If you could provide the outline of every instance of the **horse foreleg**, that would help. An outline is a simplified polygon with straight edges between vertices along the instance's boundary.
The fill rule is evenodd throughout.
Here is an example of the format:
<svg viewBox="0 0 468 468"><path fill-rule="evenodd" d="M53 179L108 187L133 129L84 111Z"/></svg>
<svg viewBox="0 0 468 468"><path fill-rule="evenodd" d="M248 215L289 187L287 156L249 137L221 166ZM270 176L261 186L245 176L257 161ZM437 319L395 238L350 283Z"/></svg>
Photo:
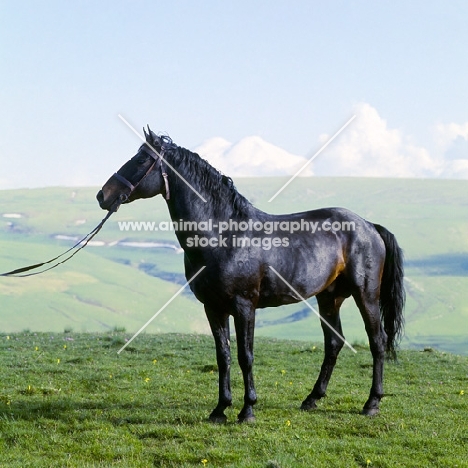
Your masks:
<svg viewBox="0 0 468 468"><path fill-rule="evenodd" d="M231 363L229 323L229 315L220 315L212 311L205 307L206 314L208 318L215 342L216 350L216 354L219 376L219 394L218 403L216 407L209 416L209 420L216 423L225 423L227 418L224 413L225 409L232 405L232 399L230 383L230 367Z"/></svg>
<svg viewBox="0 0 468 468"><path fill-rule="evenodd" d="M246 307L242 310L237 312L234 316L234 320L237 338L238 356L238 361L243 375L244 385L244 405L238 416L239 422L247 422L255 420L253 409L253 405L257 402L257 397L255 389L252 369L254 359L253 350L255 319L255 309L252 307Z"/></svg>
<svg viewBox="0 0 468 468"><path fill-rule="evenodd" d="M327 387L337 360L338 355L344 344L340 335L343 336L339 311L340 307L345 298L339 297L335 298L332 293L322 292L317 297L321 319L321 324L324 335L324 343L325 347L324 354L324 358L318 378L311 392L301 405L301 409L307 411L317 408L316 401L325 396Z"/></svg>

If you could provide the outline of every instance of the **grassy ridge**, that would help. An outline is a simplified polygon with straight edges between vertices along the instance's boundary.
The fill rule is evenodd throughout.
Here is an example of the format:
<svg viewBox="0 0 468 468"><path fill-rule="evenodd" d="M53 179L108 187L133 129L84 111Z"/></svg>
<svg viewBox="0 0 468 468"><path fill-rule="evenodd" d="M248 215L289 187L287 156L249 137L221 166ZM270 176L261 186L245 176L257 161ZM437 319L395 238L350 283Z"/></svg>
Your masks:
<svg viewBox="0 0 468 468"><path fill-rule="evenodd" d="M266 179L242 179L237 182L238 189L263 210L279 213L306 210L326 206L345 206L372 221L382 224L395 233L405 252L408 299L406 311L406 335L403 342L405 346L433 346L459 353L466 353L468 342L461 325L468 317L468 308L465 292L468 288L468 212L465 181L421 180L299 178L271 203L266 202L285 180L270 178ZM28 327L38 330L106 330L120 325L135 331L153 315L177 289L183 276L183 261L181 255L166 249L136 249L104 246L89 247L68 263L42 277L26 280L0 279L0 330L18 331ZM21 219L0 218L0 266L3 271L54 256L70 245L69 241L54 239L56 234L82 236L91 230L103 216L94 199L96 188L50 188L46 189L0 191L0 213L22 213ZM302 304L258 311L257 335L309 340L321 340L322 333L317 318L308 312ZM119 240L176 242L173 232L120 232L117 222L125 220L146 221L169 220L164 200L142 200L121 208L108 222L96 239L108 242ZM209 332L201 305L188 295L183 295L155 323L152 331ZM361 318L352 300L344 302L342 317L344 332L349 341L367 342Z"/></svg>
<svg viewBox="0 0 468 468"><path fill-rule="evenodd" d="M0 466L17 467L148 467L153 466L176 467L204 466L243 467L379 467L466 466L468 391L467 358L429 350L425 352L404 351L399 354L399 363L386 365L385 392L380 415L370 418L361 416L359 412L367 397L371 381L371 359L368 349L359 348L356 355L343 349L325 399L321 401L318 410L306 413L298 410L301 401L308 393L318 373L322 357L321 345L259 338L256 343L255 377L259 401L256 407L256 424L236 425L236 416L242 405L242 384L238 365L233 366L233 408L228 411L228 423L221 427L205 421L217 399L217 375L212 338L206 336L142 335L118 356L118 351L130 334L123 332L96 334L24 333L0 336Z"/></svg>

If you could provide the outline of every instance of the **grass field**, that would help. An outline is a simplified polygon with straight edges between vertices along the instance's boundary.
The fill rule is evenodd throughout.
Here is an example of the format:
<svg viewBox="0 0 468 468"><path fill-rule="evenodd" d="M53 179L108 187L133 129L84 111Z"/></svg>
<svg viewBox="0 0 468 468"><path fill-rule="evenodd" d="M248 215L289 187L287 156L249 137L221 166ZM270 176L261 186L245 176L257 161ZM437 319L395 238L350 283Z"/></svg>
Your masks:
<svg viewBox="0 0 468 468"><path fill-rule="evenodd" d="M405 252L408 300L406 310L406 334L402 344L405 348L431 346L457 353L468 353L468 339L463 324L467 322L468 258L468 204L466 200L466 181L334 178L299 178L271 203L266 202L285 181L278 178L263 179L241 179L236 181L239 190L261 209L277 213L306 210L326 206L344 206L394 232ZM121 208L108 222L96 239L107 244L100 246L90 246L68 263L42 276L24 279L0 278L0 330L13 333L26 329L59 332L68 327L76 331L105 331L119 325L135 331L151 317L183 283L183 258L173 248L143 249L109 245L116 241L159 241L177 246L173 232L121 232L118 228L118 220L159 221L169 219L164 201L160 197L155 200L142 200ZM57 239L55 235L82 236L91 230L104 215L95 201L96 188L49 188L45 189L0 191L0 270L4 271L52 257L70 246L71 241ZM257 335L291 339L320 341L322 334L317 318L301 304L258 311ZM209 332L201 305L189 294L183 294L148 328L149 332ZM362 321L352 299L344 303L342 316L344 331L349 341L367 342ZM22 218L4 218L3 214L20 214Z"/></svg>
<svg viewBox="0 0 468 468"><path fill-rule="evenodd" d="M357 355L343 348L327 396L314 412L301 412L298 408L315 381L322 359L322 346L313 343L259 338L256 343L255 377L259 401L256 407L257 422L237 425L236 416L242 405L242 384L238 365L233 366L233 408L228 411L228 423L221 426L208 423L207 418L217 399L217 373L212 338L202 335L141 335L118 356L118 351L131 335L121 330L105 333L20 333L0 336L0 467L177 467L204 466L264 468L295 467L382 467L467 467L468 442L466 416L468 409L468 358L432 350L399 352L399 362L386 364L385 392L380 415L370 418L359 414L368 394L371 381L371 357L368 349L359 345Z"/></svg>

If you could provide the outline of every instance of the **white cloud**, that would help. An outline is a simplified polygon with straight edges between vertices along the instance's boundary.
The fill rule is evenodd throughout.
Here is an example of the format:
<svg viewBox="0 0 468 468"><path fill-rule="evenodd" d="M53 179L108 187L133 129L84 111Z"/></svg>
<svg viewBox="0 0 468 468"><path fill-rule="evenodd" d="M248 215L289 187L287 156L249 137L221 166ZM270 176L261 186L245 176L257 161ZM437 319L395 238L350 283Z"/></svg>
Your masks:
<svg viewBox="0 0 468 468"><path fill-rule="evenodd" d="M443 178L451 178L468 179L468 159L458 159L456 160L450 161L445 164L442 174L441 174Z"/></svg>
<svg viewBox="0 0 468 468"><path fill-rule="evenodd" d="M356 118L330 146L318 157L313 166L314 172L318 175L334 176L409 177L429 177L435 175L439 170L440 163L430 155L426 148L416 145L398 129L389 128L386 121L380 116L375 108L365 103L359 103L354 109ZM325 143L332 135L323 135L319 138L321 144Z"/></svg>
<svg viewBox="0 0 468 468"><path fill-rule="evenodd" d="M265 141L260 136L251 136L245 138L234 144L233 144L222 138L211 138L192 150L197 153L220 171L227 175L235 177L248 177L292 175L308 161L305 157L294 155ZM300 175L313 175L309 166Z"/></svg>
<svg viewBox="0 0 468 468"><path fill-rule="evenodd" d="M406 135L399 129L391 128L374 107L366 103L359 103L355 107L356 118L300 175L336 176L430 178L434 177L449 178L468 178L468 122L461 124L453 123L435 125L432 132L435 146L430 152L426 147L415 144L411 137ZM254 176L279 176L292 175L309 160L305 157L294 155L265 141L256 135L243 139L234 144L222 138L210 138L194 150L225 174L235 177ZM318 150L332 135L320 135L316 150Z"/></svg>
<svg viewBox="0 0 468 468"><path fill-rule="evenodd" d="M461 124L453 123L436 125L434 131L434 138L439 152L442 156L443 160L443 164L440 176L448 178L468 178L468 122Z"/></svg>
<svg viewBox="0 0 468 468"><path fill-rule="evenodd" d="M468 141L468 122L462 124L453 123L445 124L437 124L434 129L435 137L435 141L438 146L445 151L449 149L452 144L457 138L461 138Z"/></svg>

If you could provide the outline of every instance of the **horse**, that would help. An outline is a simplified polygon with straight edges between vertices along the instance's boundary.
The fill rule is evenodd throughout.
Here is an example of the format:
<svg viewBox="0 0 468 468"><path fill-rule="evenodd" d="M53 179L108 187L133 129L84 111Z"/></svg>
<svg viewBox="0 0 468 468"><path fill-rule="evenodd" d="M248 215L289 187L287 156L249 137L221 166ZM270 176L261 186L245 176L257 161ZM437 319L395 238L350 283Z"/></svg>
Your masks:
<svg viewBox="0 0 468 468"><path fill-rule="evenodd" d="M382 226L369 222L345 208L326 208L292 214L272 215L257 209L235 188L232 179L221 173L197 154L176 145L168 136L155 134L149 127L144 130L145 140L134 156L109 178L97 195L100 208L116 212L120 205L161 194L165 198L177 238L184 251L185 275L195 296L203 305L214 338L219 376L218 402L208 419L215 423L226 423L225 409L232 405L230 378L231 361L229 316L233 316L238 350L238 362L243 375L244 389L244 404L238 416L239 423L255 420L253 408L257 400L253 376L255 312L257 308L273 307L298 302L316 295L324 338L324 356L320 372L311 392L302 403L301 410L317 409L317 402L324 396L339 353L344 344L339 308L345 299L352 296L363 319L373 360L373 373L370 393L361 413L370 416L377 414L383 393L383 373L385 357L395 358L396 348L403 332L405 293L403 282L403 254L394 235ZM356 229L338 229L342 226L354 226Z"/></svg>

